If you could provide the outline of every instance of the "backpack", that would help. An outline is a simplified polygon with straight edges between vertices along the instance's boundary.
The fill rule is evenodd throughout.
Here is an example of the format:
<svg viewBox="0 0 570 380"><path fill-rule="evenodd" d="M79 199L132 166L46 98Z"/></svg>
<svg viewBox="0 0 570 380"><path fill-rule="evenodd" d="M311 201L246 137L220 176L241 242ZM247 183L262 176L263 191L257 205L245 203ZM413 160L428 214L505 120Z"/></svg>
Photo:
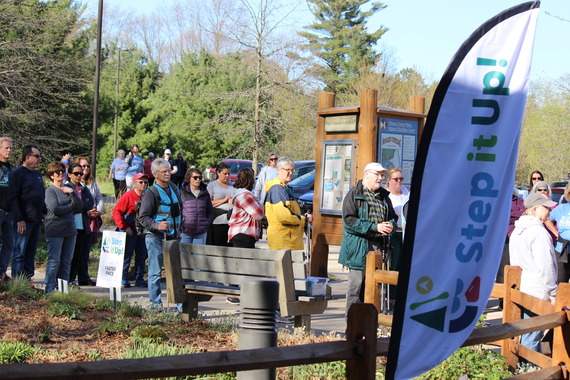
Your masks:
<svg viewBox="0 0 570 380"><path fill-rule="evenodd" d="M155 196L157 207L154 211L153 214L158 212L158 207L160 207L160 203L161 199L157 188L153 185L148 187L146 191L141 195L141 200L136 202L135 207L135 228L138 236L144 236L147 230L140 222L140 210L142 202L142 197L146 192L150 191ZM174 191L179 201L181 200L179 191L176 187L169 183L170 190Z"/></svg>

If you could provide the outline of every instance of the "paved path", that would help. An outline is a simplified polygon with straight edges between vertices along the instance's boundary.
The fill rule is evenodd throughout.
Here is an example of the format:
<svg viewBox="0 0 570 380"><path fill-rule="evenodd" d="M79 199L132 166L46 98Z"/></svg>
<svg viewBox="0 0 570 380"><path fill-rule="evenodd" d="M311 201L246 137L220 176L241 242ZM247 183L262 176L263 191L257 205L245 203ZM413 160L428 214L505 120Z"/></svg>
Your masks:
<svg viewBox="0 0 570 380"><path fill-rule="evenodd" d="M344 316L346 299L330 300L326 311L321 315L312 315L312 329L315 335L336 333L345 334L346 324ZM215 296L210 301L199 303L199 312L204 319L213 321L218 320L227 322L233 320L237 323L239 318L239 305L228 304L225 297ZM329 283L332 289L332 294L346 294L348 275L348 271L337 263L340 246L330 246L328 265L328 272L331 279ZM122 299L134 303L138 303L147 308L149 304L147 288L132 287L121 289ZM498 308L498 299L490 299L486 309L487 321L490 325L501 324L502 313ZM86 291L100 297L109 297L109 289L94 287L81 287ZM166 298L166 284L162 283L163 290L162 295L164 305L171 310L175 310L175 304L168 304ZM33 279L41 287L44 279L44 273L37 272ZM259 248L268 248L266 241L261 241L257 243ZM292 329L292 325L279 324L280 328Z"/></svg>

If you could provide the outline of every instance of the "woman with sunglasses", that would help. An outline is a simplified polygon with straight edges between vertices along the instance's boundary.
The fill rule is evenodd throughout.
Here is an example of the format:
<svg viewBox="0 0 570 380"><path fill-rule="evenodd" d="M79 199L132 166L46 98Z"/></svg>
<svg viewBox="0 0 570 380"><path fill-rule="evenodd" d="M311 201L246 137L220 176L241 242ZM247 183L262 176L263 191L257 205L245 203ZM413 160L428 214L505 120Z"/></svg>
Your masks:
<svg viewBox="0 0 570 380"><path fill-rule="evenodd" d="M208 227L213 219L213 208L211 199L206 187L202 182L202 172L196 168L189 168L186 172L184 181L180 189L182 218L182 227L181 242L189 244L198 244L202 245L206 244L207 233Z"/></svg>
<svg viewBox="0 0 570 380"><path fill-rule="evenodd" d="M70 274L70 269L77 233L74 214L81 211L83 207L83 203L72 188L63 185L65 169L64 165L60 162L51 162L47 168L47 175L54 183L45 190L45 202L47 210L47 215L45 219L44 225L48 254L48 258L46 266L45 284L46 282L45 292L50 293L55 290L57 277L68 281Z"/></svg>
<svg viewBox="0 0 570 380"><path fill-rule="evenodd" d="M207 245L226 246L231 246L228 242L228 211L232 209L232 197L235 191L234 187L229 184L230 174L230 167L226 162L222 162L216 167L217 180L210 182L207 186L207 190L211 197L212 204L214 208L214 218L208 229L207 240Z"/></svg>
<svg viewBox="0 0 570 380"><path fill-rule="evenodd" d="M85 252L85 239L89 236L90 228L88 213L91 213L95 203L93 198L88 188L84 186L81 182L83 178L83 169L79 163L74 163L69 166L68 171L70 181L65 185L73 189L83 204L82 209L74 214L77 234L70 275L70 281L74 281L77 276L78 284L82 286L86 285L95 286L95 281L91 280L88 272L89 252Z"/></svg>
<svg viewBox="0 0 570 380"><path fill-rule="evenodd" d="M277 153L269 153L268 158L267 165L263 167L258 176L253 193L255 197L261 205L264 205L266 196L265 187L265 183L277 177L277 170L276 165L278 158Z"/></svg>
<svg viewBox="0 0 570 380"><path fill-rule="evenodd" d="M389 197L392 203L393 208L398 217L397 226L396 231L390 236L390 240L392 249L391 261L390 266L390 270L395 271L399 271L400 265L400 254L402 247L403 239L402 216L403 205L409 200L409 190L403 185L404 179L402 172L402 169L394 168L388 172L387 181L385 188L390 192ZM392 287L390 296L392 300L395 295L395 287Z"/></svg>
<svg viewBox="0 0 570 380"><path fill-rule="evenodd" d="M536 181L531 189L531 193L539 193L543 195L548 199L551 200L552 191L551 190L550 186L545 182L541 180L540 181Z"/></svg>
<svg viewBox="0 0 570 380"><path fill-rule="evenodd" d="M535 184L539 181L544 181L544 177L542 173L540 171L536 170L531 173L529 182L529 186L528 188L531 192Z"/></svg>

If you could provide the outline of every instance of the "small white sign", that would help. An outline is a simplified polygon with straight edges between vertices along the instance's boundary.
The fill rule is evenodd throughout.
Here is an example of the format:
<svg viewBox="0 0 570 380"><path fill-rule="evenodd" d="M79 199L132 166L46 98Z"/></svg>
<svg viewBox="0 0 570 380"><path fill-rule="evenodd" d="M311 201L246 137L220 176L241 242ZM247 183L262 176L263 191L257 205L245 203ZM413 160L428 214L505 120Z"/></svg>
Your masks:
<svg viewBox="0 0 570 380"><path fill-rule="evenodd" d="M121 287L126 239L126 232L104 231L102 238L101 251L97 279L97 287L117 288Z"/></svg>
<svg viewBox="0 0 570 380"><path fill-rule="evenodd" d="M58 290L63 293L66 294L68 294L68 281L60 278L57 279L58 285Z"/></svg>

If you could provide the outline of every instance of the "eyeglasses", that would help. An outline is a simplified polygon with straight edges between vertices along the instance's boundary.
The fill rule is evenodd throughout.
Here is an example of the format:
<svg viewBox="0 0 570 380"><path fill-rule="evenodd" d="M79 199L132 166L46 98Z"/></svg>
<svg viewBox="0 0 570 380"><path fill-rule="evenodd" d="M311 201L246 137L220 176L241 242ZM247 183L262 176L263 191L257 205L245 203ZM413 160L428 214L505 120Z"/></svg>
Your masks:
<svg viewBox="0 0 570 380"><path fill-rule="evenodd" d="M191 178L195 180L202 180L202 176L192 176Z"/></svg>
<svg viewBox="0 0 570 380"><path fill-rule="evenodd" d="M81 165L82 168L90 168L90 165L88 164L84 165Z"/></svg>
<svg viewBox="0 0 570 380"><path fill-rule="evenodd" d="M55 170L54 173L55 174L61 175L64 171L63 169L57 169L59 170Z"/></svg>
<svg viewBox="0 0 570 380"><path fill-rule="evenodd" d="M535 191L542 192L548 192L548 189L544 188L539 188Z"/></svg>
<svg viewBox="0 0 570 380"><path fill-rule="evenodd" d="M542 180L542 178L540 177L532 177L532 180Z"/></svg>
<svg viewBox="0 0 570 380"><path fill-rule="evenodd" d="M289 173L293 173L295 169L293 168L289 169L281 168L279 169L285 171Z"/></svg>
<svg viewBox="0 0 570 380"><path fill-rule="evenodd" d="M270 161L275 161L278 159L275 157L273 157L268 160Z"/></svg>
<svg viewBox="0 0 570 380"><path fill-rule="evenodd" d="M40 154L36 154L34 155L30 154L29 156L34 157L38 159L41 159L41 155Z"/></svg>
<svg viewBox="0 0 570 380"><path fill-rule="evenodd" d="M79 176L83 175L83 172L72 172L71 174L75 176Z"/></svg>
<svg viewBox="0 0 570 380"><path fill-rule="evenodd" d="M397 177L395 178L391 178L389 179L397 182L398 181L403 181L404 179L404 177Z"/></svg>
<svg viewBox="0 0 570 380"><path fill-rule="evenodd" d="M140 180L136 181L140 184L148 184L148 181Z"/></svg>

